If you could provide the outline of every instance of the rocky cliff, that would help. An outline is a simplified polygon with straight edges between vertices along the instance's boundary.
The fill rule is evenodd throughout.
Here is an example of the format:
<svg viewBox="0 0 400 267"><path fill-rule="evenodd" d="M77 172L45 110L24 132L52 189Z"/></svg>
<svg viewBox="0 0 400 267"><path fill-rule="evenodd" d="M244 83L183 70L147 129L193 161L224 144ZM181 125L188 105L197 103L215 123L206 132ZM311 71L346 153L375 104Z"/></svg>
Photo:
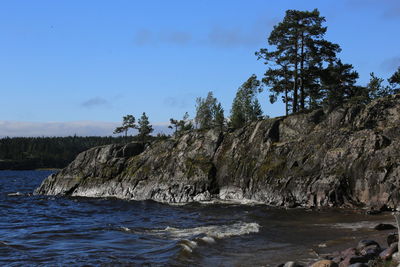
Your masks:
<svg viewBox="0 0 400 267"><path fill-rule="evenodd" d="M357 105L342 107L330 112L316 110L308 113L259 121L232 132L220 132L215 130L187 132L178 138L155 142L145 147L141 144L113 145L94 148L82 153L65 169L47 178L35 192L39 194L97 197L113 197L138 200L151 199L158 201L175 203L208 200L212 198L259 201L267 204L281 206L361 206L377 208L396 208L400 202L400 94L378 99L367 105Z"/></svg>

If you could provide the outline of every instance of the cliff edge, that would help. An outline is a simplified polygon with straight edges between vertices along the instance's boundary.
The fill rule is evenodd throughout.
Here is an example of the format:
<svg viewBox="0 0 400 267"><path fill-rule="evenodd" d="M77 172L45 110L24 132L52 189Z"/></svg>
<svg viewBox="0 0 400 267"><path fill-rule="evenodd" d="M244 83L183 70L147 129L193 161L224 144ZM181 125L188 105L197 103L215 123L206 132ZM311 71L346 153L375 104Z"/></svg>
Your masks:
<svg viewBox="0 0 400 267"><path fill-rule="evenodd" d="M137 200L152 199L156 201L175 203L209 200L213 198L240 200L252 200L275 206L337 206L383 208L396 208L400 203L400 94L375 100L367 105L349 105L326 113L321 109L306 113L258 121L232 132L221 132L214 130L188 132L179 137L156 142L146 146L138 143L132 143L125 145L111 145L93 148L82 153L66 168L44 180L40 187L35 190L35 194L80 196L91 197L113 197Z"/></svg>

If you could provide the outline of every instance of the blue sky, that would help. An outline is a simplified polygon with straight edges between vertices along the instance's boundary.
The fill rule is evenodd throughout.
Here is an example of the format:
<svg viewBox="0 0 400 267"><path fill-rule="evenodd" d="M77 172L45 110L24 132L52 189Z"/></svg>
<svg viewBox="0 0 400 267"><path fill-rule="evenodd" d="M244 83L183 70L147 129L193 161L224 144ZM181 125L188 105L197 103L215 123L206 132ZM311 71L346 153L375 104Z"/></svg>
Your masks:
<svg viewBox="0 0 400 267"><path fill-rule="evenodd" d="M266 40L273 26L282 19L286 9L310 10L318 8L327 21L328 31L325 39L340 44L343 51L339 56L343 62L352 64L360 74L359 84L366 84L372 71L384 78L389 77L400 64L400 0L282 0L278 1L250 0L211 1L207 0L189 1L185 0L111 1L60 1L37 1L1 0L0 5L0 136L63 135L73 134L84 135L100 135L111 134L113 127L118 124L124 114L132 114L137 117L144 111L148 114L151 122L160 126L167 123L171 117L180 119L187 110L193 118L196 97L206 95L209 90L221 101L227 116L237 88L253 73L261 77L266 66L255 58L254 52L266 45ZM266 115L273 116L283 115L284 111L282 104L269 105L266 92L259 97Z"/></svg>

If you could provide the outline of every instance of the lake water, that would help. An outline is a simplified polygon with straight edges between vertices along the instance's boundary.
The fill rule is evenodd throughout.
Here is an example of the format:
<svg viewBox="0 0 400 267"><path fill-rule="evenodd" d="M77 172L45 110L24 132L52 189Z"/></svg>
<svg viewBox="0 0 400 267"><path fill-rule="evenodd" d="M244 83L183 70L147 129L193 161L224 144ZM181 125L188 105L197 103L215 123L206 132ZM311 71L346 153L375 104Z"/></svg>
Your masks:
<svg viewBox="0 0 400 267"><path fill-rule="evenodd" d="M359 239L379 235L370 228L379 222L393 222L390 214L371 216L343 210L309 211L302 209L287 210L274 208L263 205L248 205L217 203L194 203L183 205L170 205L147 201L128 201L113 199L100 199L45 196L33 196L32 192L51 171L0 171L0 266L193 266L273 266L289 260L295 260L306 263L316 259L317 255L355 245Z"/></svg>

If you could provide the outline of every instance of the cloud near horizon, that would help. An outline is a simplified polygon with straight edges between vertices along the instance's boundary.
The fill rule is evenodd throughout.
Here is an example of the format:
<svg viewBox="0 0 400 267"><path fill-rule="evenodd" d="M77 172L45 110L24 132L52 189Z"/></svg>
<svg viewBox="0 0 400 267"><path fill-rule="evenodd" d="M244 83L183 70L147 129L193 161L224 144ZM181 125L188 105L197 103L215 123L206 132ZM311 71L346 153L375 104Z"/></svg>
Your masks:
<svg viewBox="0 0 400 267"><path fill-rule="evenodd" d="M44 137L61 136L71 136L75 135L80 136L112 136L114 129L120 125L120 123L114 122L79 121L69 122L33 122L11 121L0 121L0 138L9 137L39 137L46 136ZM163 133L168 134L172 131L168 127L168 123L154 123L153 126L154 130L153 134Z"/></svg>
<svg viewBox="0 0 400 267"><path fill-rule="evenodd" d="M262 44L266 39L267 34L278 21L277 18L260 19L254 22L252 26L248 29L240 27L229 27L218 25L210 28L205 36L194 36L191 32L185 31L178 31L174 30L160 31L159 32L149 29L142 29L137 31L134 35L134 44L140 46L144 46L164 44L181 45L186 45L190 44L199 45L206 45L222 47L252 46Z"/></svg>
<svg viewBox="0 0 400 267"><path fill-rule="evenodd" d="M400 56L395 57L389 58L383 61L381 65L382 69L386 70L387 71L391 71L395 72L400 66Z"/></svg>
<svg viewBox="0 0 400 267"><path fill-rule="evenodd" d="M90 99L89 99L80 104L82 105L81 106L86 108L103 107L111 107L111 103L107 100L101 97L95 97Z"/></svg>

